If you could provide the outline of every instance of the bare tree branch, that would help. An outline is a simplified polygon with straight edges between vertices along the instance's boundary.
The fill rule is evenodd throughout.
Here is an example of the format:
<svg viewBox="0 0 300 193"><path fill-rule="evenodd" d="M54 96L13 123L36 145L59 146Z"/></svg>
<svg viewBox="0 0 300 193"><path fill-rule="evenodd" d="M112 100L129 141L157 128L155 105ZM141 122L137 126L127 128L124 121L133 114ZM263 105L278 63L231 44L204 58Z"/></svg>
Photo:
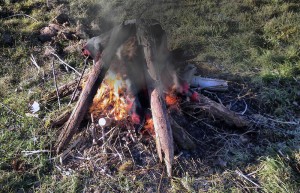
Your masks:
<svg viewBox="0 0 300 193"><path fill-rule="evenodd" d="M53 59L51 65L52 63L52 69L54 81L54 83L56 90L57 97L58 101L59 109L61 108L60 99L58 90L56 78L54 65L54 61Z"/></svg>

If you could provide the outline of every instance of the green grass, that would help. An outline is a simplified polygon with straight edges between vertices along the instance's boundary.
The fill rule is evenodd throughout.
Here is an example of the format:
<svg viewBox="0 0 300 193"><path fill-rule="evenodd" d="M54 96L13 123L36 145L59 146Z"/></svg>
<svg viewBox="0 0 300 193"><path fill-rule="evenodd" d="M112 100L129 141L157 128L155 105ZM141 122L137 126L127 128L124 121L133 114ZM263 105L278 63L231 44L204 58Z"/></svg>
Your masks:
<svg viewBox="0 0 300 193"><path fill-rule="evenodd" d="M268 157L260 163L261 165L261 169L258 174L261 183L265 192L279 192L297 192L299 189L299 177L297 173L288 165L284 159L279 157L271 158Z"/></svg>
<svg viewBox="0 0 300 193"><path fill-rule="evenodd" d="M65 2L70 11L71 21L69 29L74 31L77 19L89 28L92 21L99 24L100 29L90 33L90 36L106 31L123 20L142 17L158 19L167 33L170 49L182 48L196 57L190 61L200 66L206 64L218 70L218 74L208 72L207 77L220 77L230 80L238 80L249 87L253 96L255 113L265 115L276 121L265 120L267 127L255 130L256 134L249 135L246 143L241 140L241 133L232 133L224 128L214 134L215 139L219 140L219 144L210 144L218 149L215 157L206 157L195 163L189 159L183 175L177 176L170 180L165 177L161 179L162 167L158 166L153 170L153 175L139 175L133 171L116 174L113 179L88 172L73 171L68 175L56 168L58 164L54 154L46 153L24 157L23 150L38 150L51 149L59 131L45 127L48 118L59 112L57 103L47 107L42 105L42 109L39 113L40 118L30 118L24 114L29 112L28 104L33 101L38 101L50 90L54 90L50 59L43 55L46 46L36 39L40 29L48 24L56 15L58 10L54 8L47 8L46 1L36 0L28 0L19 2L8 1L0 2L0 37L0 46L2 51L0 55L0 136L0 192L34 191L39 192L75 192L96 190L130 192L155 191L160 187L161 191L178 192L296 192L300 190L299 169L300 162L299 143L300 127L289 122L299 121L299 107L300 95L299 91L300 71L300 3L296 0L229 0L211 1L207 0L161 1L155 3L146 0L118 1L90 0ZM82 58L77 53L67 55L63 58L78 69L82 68ZM59 85L73 78L72 72L66 72L56 64ZM30 63L30 54L35 56L43 71L38 72L35 66ZM77 41L57 40L55 46L63 48ZM3 35L9 33L13 38L13 45L6 45L2 39ZM237 175L236 170L240 171L260 186L256 188L250 181ZM39 21L23 16L7 17L16 14L27 14ZM181 162L175 162L176 169L180 171ZM220 165L216 159L226 163L226 167Z"/></svg>

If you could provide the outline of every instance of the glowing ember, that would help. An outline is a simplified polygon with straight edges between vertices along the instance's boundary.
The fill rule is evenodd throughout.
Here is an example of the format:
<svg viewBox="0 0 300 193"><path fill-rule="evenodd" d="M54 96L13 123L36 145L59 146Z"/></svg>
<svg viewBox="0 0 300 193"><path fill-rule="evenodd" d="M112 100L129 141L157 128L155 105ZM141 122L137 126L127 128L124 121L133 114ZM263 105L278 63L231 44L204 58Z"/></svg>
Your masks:
<svg viewBox="0 0 300 193"><path fill-rule="evenodd" d="M171 94L166 94L165 98L166 102L167 105L170 106L177 105L179 103L179 99L175 96Z"/></svg>
<svg viewBox="0 0 300 193"><path fill-rule="evenodd" d="M155 134L154 126L153 121L153 119L152 118L148 118L147 120L146 118L146 122L144 128L145 128L144 132L148 132L150 135L154 136Z"/></svg>
<svg viewBox="0 0 300 193"><path fill-rule="evenodd" d="M116 74L111 71L108 71L108 73L105 78L93 100L93 103L89 110L90 114L91 112L95 118L106 117L108 117L117 121L119 121L125 119L128 115L127 106L128 108L128 99L124 98L127 96L126 91L126 84L125 82L119 74Z"/></svg>

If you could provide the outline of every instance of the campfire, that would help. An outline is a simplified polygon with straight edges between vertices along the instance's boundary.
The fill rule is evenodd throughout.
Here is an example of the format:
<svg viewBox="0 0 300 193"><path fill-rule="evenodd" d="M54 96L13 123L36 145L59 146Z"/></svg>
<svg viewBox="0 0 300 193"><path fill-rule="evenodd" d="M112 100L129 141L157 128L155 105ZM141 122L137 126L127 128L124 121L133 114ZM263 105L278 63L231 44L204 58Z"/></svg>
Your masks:
<svg viewBox="0 0 300 193"><path fill-rule="evenodd" d="M172 165L174 157L174 143L179 147L185 149L195 148L195 144L183 127L178 124L177 120L181 113L179 103L184 100L193 101L196 106L231 125L238 127L244 127L249 125L248 121L228 109L222 105L192 90L191 86L213 88L222 90L227 87L227 83L220 80L205 79L195 76L195 67L189 65L179 71L173 66L171 56L167 48L166 35L158 22L154 20L129 20L116 27L112 31L89 40L83 50L83 54L92 58L94 62L93 68L89 74L83 77L83 83L71 83L59 89L59 94L68 95L64 89L70 90L80 84L82 88L81 94L72 112L67 114L64 118L59 120L64 126L56 143L57 154L64 151L85 117L90 117L92 124L98 123L98 128L111 124L129 128L128 133L134 129L137 134L150 134L155 140L157 153L160 161L164 161L167 169L168 176L172 176ZM105 138L107 132L102 128L102 139Z"/></svg>

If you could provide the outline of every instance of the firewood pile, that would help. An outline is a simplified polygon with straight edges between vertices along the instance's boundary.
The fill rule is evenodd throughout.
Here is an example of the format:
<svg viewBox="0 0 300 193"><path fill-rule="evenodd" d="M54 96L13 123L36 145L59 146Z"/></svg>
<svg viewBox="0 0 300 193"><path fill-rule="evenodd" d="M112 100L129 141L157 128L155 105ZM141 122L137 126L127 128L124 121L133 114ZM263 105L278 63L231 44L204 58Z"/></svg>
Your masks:
<svg viewBox="0 0 300 193"><path fill-rule="evenodd" d="M188 133L186 127L189 122L186 118L186 114L196 117L201 112L212 119L222 120L226 125L236 128L244 128L249 126L250 122L244 117L230 110L223 105L195 91L192 87L214 91L223 91L227 89L227 81L203 78L194 75L197 68L191 65L177 68L167 47L167 38L165 32L156 20L128 20L115 27L111 31L89 40L83 50L83 54L93 59L94 66L78 80L69 83L48 94L44 100L48 103L67 96L71 96L71 103L77 102L73 107L67 110L51 122L51 126L61 128L60 133L56 141L55 148L63 164L70 156L91 163L84 166L110 175L107 168L111 165L119 165L119 170L126 170L137 162L135 158L139 151L151 157L158 157L160 161L165 163L168 176L172 176L172 167L174 160L174 152L181 149L190 150L201 148L197 144L197 139ZM126 156L130 156L133 160L128 164L118 164L123 163ZM150 164L146 157L140 156L139 161ZM152 154L156 148L156 155ZM105 167L98 166L104 163Z"/></svg>

